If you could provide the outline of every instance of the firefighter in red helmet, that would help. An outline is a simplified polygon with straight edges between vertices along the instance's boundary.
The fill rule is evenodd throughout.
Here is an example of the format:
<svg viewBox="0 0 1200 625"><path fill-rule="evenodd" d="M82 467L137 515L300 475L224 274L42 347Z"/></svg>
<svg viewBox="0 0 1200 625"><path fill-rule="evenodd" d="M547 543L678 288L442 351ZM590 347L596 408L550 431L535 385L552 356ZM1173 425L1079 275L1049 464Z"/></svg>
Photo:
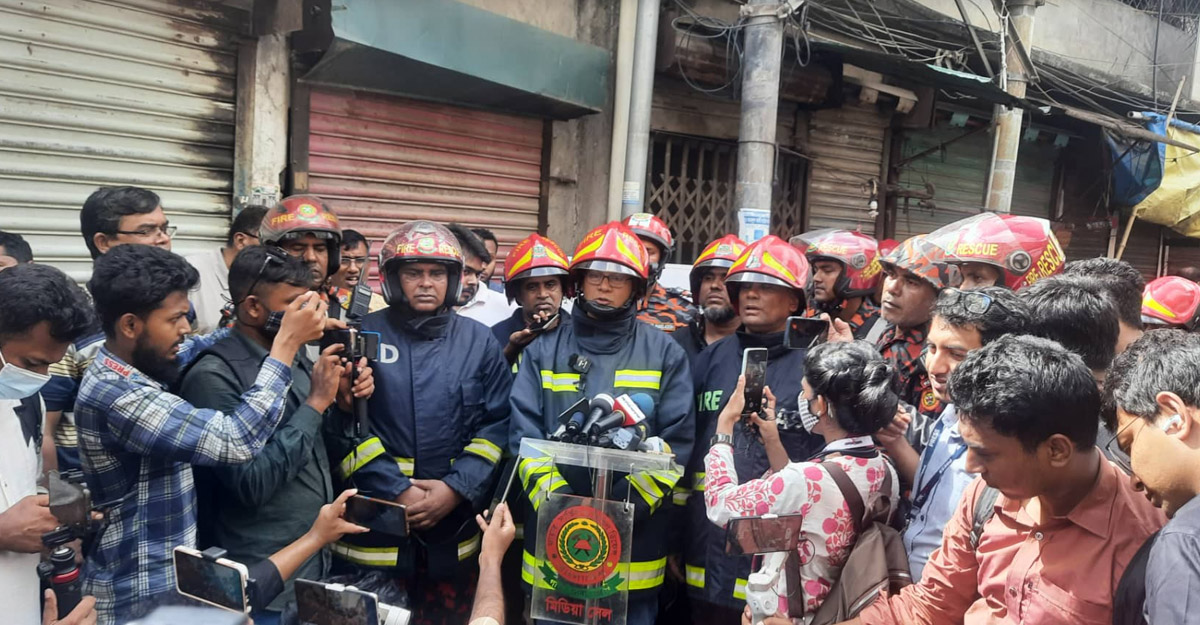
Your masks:
<svg viewBox="0 0 1200 625"><path fill-rule="evenodd" d="M313 288L320 290L339 269L342 234L338 218L324 200L314 195L294 195L284 198L268 211L261 223L259 237L262 244L279 247L289 254L303 259L310 269L314 281Z"/></svg>
<svg viewBox="0 0 1200 625"><path fill-rule="evenodd" d="M1200 324L1200 285L1183 277L1173 276L1165 276L1148 283L1144 291L1142 310L1142 319L1148 328L1158 328L1165 327L1182 329L1193 333Z"/></svg>
<svg viewBox="0 0 1200 625"><path fill-rule="evenodd" d="M503 346L508 362L515 362L524 347L539 335L552 331L563 323L569 322L569 311L563 310L563 302L574 293L568 278L568 258L559 245L549 238L534 233L517 243L506 258L504 289L509 301L519 305L509 318L492 326L492 333Z"/></svg>
<svg viewBox="0 0 1200 625"><path fill-rule="evenodd" d="M692 358L708 345L735 332L740 322L725 285L725 280L728 270L746 248L746 243L734 235L728 234L709 243L697 258L690 273L690 286L693 297L700 310L687 327L673 333L673 337Z"/></svg>
<svg viewBox="0 0 1200 625"><path fill-rule="evenodd" d="M638 319L669 333L686 327L697 314L688 294L674 289L667 289L659 283L665 264L674 251L674 238L668 226L656 216L646 213L635 213L622 221L644 244L649 258L649 274L647 292L639 309Z"/></svg>
<svg viewBox="0 0 1200 625"><path fill-rule="evenodd" d="M847 322L856 339L870 335L879 317L878 307L870 301L883 277L879 257L878 244L873 238L858 232L839 229L823 229L792 237L791 243L805 253L813 268L810 308L818 313L826 313Z"/></svg>
<svg viewBox="0 0 1200 625"><path fill-rule="evenodd" d="M948 225L928 235L928 240L944 250L949 262L959 265L963 289L997 285L1016 291L1041 279L1062 273L1066 257L1047 219L1006 214L982 213Z"/></svg>

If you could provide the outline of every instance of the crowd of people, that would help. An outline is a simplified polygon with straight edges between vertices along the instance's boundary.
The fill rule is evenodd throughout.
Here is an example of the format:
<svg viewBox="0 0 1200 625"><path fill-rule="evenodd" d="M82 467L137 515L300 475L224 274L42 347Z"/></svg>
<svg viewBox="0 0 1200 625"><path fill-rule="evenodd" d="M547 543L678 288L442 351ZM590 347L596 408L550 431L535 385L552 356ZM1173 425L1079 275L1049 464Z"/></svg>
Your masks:
<svg viewBox="0 0 1200 625"><path fill-rule="evenodd" d="M675 255L674 236L659 218L643 213L590 230L573 250L533 232L499 258L500 243L491 231L421 220L405 223L376 241L340 224L334 206L311 194L237 212L222 248L184 259L170 251L175 228L149 189L99 188L81 206L81 233L94 261L86 292L14 234L0 232L0 564L10 623L115 624L137 620L159 606L187 602L176 590L173 550L217 548L252 571L251 616L256 624L297 623L294 580L385 579L380 599L412 611L413 624L531 623L530 591L550 566L535 537L543 504L560 496L600 496L632 506L633 532L619 576L627 623L763 624L888 623L1185 623L1200 572L1200 458L1200 284L1176 275L1146 282L1130 264L1102 257L1069 262L1046 219L983 213L898 243L834 228L745 243L730 233L707 244L693 262L688 291L663 285L663 268ZM621 472L598 494L589 470L522 453L522 439L554 440L581 399L644 394L643 449L672 455L672 469ZM38 571L51 535L66 527L78 541L83 600L65 611ZM731 548L727 527L745 519L799 524L786 550L754 554ZM347 502L356 494L405 506L406 532L384 532L347 521ZM61 519L45 476L81 474L91 497L91 520ZM866 536L893 542L902 556L884 583L858 598L850 586L863 583ZM747 405L746 350L766 352L761 407ZM374 261L379 280L361 316L356 313ZM377 337L377 351L339 337Z"/></svg>

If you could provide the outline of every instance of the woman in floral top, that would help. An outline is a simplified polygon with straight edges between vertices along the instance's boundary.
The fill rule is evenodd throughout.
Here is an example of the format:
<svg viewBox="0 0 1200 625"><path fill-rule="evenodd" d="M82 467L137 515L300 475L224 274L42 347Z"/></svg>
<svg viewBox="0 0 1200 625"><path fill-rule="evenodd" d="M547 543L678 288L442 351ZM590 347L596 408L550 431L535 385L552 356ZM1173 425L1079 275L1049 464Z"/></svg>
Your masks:
<svg viewBox="0 0 1200 625"><path fill-rule="evenodd" d="M761 433L772 467L765 476L739 484L729 443L714 443L706 456L708 484L705 494L708 518L720 527L737 517L795 514L804 515L798 551L802 589L788 590L785 575L781 572L774 587L779 599L778 617L789 616L794 624L808 623L838 577L856 539L848 504L821 461L839 465L859 490L867 510L872 510L883 496L891 514L898 499L899 480L890 462L877 450L870 436L892 421L899 401L894 389L894 369L864 340L851 343L827 343L812 349L808 355L799 412L805 428L824 437L827 445L815 458L805 462L791 462L781 444L774 413L774 396L766 388L763 419L757 413L748 417ZM720 415L716 435L731 435L744 407L744 379L739 379L738 387ZM760 571L781 570L787 553L774 553L765 555ZM788 615L788 600L791 592L802 592L805 614ZM890 476L888 492L882 492L886 476Z"/></svg>

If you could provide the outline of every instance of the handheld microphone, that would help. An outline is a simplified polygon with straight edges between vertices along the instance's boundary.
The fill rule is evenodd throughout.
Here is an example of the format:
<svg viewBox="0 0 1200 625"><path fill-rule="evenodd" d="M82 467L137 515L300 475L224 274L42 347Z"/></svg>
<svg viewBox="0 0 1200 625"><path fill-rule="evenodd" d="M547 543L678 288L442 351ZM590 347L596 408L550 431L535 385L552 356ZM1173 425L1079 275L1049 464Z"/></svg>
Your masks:
<svg viewBox="0 0 1200 625"><path fill-rule="evenodd" d="M576 430L569 431L570 434L582 433L583 434L589 433L593 430L593 426L606 415L612 413L614 409L614 400L612 396L607 394L601 393L593 397L589 405L589 411L586 419L582 425Z"/></svg>
<svg viewBox="0 0 1200 625"><path fill-rule="evenodd" d="M589 403L587 398L582 398L575 403L560 414L557 419L559 426L550 437L551 440L563 440L581 427L585 418L584 413L587 411Z"/></svg>
<svg viewBox="0 0 1200 625"><path fill-rule="evenodd" d="M585 431L593 445L598 444L600 435L612 429L637 425L646 421L646 416L643 407L653 410L653 399L645 393L638 393L633 397L627 394L620 395L614 401L614 407L612 412L592 424Z"/></svg>
<svg viewBox="0 0 1200 625"><path fill-rule="evenodd" d="M643 440L645 439L648 429L645 422L640 422L635 425L623 427L615 431L612 435L610 441L610 446L617 449L628 451L638 451Z"/></svg>

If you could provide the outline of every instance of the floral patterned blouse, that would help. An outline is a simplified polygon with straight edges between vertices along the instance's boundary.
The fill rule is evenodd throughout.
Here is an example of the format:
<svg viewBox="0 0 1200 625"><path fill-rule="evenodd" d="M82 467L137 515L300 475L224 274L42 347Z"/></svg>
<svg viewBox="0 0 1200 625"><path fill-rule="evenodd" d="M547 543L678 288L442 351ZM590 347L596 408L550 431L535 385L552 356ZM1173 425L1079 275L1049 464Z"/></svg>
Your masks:
<svg viewBox="0 0 1200 625"><path fill-rule="evenodd" d="M708 519L723 528L731 518L771 514L803 514L802 533L798 549L801 565L800 573L807 616L791 618L794 623L805 625L828 594L855 543L856 537L848 505L831 476L817 462L792 462L778 472L769 472L761 478L739 484L731 449L728 445L714 445L706 455L707 485L705 496ZM838 464L859 489L868 511L879 496L886 495L893 506L899 499L899 479L889 461L880 453L871 458L843 455L829 456L826 461ZM777 616L788 616L788 590L785 575L781 574L775 587L780 600ZM891 493L880 493L886 472L891 472ZM787 554L766 554L763 564L774 564ZM827 446L826 453L841 447L855 439L846 439Z"/></svg>

